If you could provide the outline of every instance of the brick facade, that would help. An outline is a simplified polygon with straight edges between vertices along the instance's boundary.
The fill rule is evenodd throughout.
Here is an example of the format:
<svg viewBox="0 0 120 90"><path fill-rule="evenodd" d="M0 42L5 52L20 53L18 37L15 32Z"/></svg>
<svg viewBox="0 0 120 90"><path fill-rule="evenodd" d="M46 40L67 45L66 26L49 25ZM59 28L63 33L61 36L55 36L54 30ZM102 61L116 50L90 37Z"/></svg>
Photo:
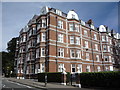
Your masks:
<svg viewBox="0 0 120 90"><path fill-rule="evenodd" d="M66 14L62 12L59 10L53 8L43 7L43 9L40 9L44 11L40 16L36 15L29 21L26 27L21 30L19 38L17 45L20 46L15 50L17 50L17 54L16 58L17 64L17 69L18 77L22 77L29 76L29 77L35 74L42 72L62 72L62 69L65 68L67 73L68 72L74 73L78 71L78 67L80 68L80 72L89 72L108 71L113 70L114 59L113 54L113 49L112 51L113 45L114 47L113 40L116 44L118 38L114 38L111 34L111 30L108 34L108 27L104 26L104 27L106 31L105 32L101 31L100 30L101 27L96 28L93 23L91 19L87 22L83 22L82 20L79 20L75 17L70 18L70 15L76 16L76 14L73 10L71 11L73 14L70 13Z"/></svg>

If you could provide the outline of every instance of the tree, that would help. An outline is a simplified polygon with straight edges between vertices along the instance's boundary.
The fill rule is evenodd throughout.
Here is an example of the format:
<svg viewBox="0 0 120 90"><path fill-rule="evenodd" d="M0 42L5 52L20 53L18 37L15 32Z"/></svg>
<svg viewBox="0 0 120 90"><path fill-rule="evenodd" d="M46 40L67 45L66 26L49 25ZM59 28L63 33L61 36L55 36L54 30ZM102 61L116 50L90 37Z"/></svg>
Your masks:
<svg viewBox="0 0 120 90"><path fill-rule="evenodd" d="M15 37L17 38L13 38L8 42L7 46L8 44L7 51L9 52L1 52L2 54L2 72L8 75L9 75L12 70L14 73L14 64L15 58L16 44L16 40L19 38Z"/></svg>

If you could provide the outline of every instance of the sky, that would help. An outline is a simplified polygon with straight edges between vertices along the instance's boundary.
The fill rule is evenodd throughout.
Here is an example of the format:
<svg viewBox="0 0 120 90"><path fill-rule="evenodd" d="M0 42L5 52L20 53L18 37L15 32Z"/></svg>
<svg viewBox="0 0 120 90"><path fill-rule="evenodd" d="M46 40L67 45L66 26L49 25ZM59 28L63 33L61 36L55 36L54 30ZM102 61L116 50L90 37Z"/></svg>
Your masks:
<svg viewBox="0 0 120 90"><path fill-rule="evenodd" d="M5 51L6 51L7 46L7 42L8 42L14 37L18 37L19 35L20 30L23 28L34 15L35 14L39 15L40 13L40 9L44 6L52 7L60 10L66 13L68 13L69 10L73 10L74 9L77 14L78 14L79 18L86 22L90 19L92 19L94 23L95 26L98 27L101 25L104 25L109 26L110 29L113 29L120 33L120 31L118 29L118 3L116 2L2 2L2 42L0 42L0 50ZM0 5L1 7L1 3Z"/></svg>

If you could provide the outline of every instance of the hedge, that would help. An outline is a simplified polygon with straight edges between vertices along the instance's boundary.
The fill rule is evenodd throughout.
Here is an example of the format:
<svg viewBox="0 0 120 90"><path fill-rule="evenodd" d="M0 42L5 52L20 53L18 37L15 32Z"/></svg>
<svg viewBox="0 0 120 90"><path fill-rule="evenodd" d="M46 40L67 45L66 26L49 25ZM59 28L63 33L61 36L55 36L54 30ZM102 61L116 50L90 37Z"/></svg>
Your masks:
<svg viewBox="0 0 120 90"><path fill-rule="evenodd" d="M81 73L80 76L80 82L83 88L84 87L105 87L109 88L107 87L112 88L116 88L120 87L120 72L114 71L111 71L107 72L91 72L87 73L89 72L83 73Z"/></svg>
<svg viewBox="0 0 120 90"><path fill-rule="evenodd" d="M45 74L47 74L47 82L57 82L61 83L62 81L62 72L47 72L45 73L38 73L38 82L45 82Z"/></svg>

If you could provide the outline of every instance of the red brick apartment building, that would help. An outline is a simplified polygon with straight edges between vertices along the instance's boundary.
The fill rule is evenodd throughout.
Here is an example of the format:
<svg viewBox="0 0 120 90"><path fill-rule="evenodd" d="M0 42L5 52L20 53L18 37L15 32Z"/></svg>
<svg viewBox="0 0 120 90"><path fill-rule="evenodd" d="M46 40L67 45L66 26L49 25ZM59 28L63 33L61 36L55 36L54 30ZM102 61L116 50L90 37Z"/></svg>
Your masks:
<svg viewBox="0 0 120 90"><path fill-rule="evenodd" d="M114 57L113 48L117 43L120 38L120 35L115 33L114 35L110 29L106 26L105 25L101 25L97 28L95 27L93 22L91 19L86 22L83 21L79 19L78 15L76 14L74 10L69 11L67 14L57 9L53 8L49 8L46 6L41 9L41 11L40 15L35 15L28 23L20 32L18 42L17 40L16 53L16 59L15 57L16 65L16 69L18 77L19 78L30 78L36 74L38 73L45 72L62 72L64 67L66 72L76 73L79 68L80 72L90 72L109 71L113 71L113 65L115 62Z"/></svg>

